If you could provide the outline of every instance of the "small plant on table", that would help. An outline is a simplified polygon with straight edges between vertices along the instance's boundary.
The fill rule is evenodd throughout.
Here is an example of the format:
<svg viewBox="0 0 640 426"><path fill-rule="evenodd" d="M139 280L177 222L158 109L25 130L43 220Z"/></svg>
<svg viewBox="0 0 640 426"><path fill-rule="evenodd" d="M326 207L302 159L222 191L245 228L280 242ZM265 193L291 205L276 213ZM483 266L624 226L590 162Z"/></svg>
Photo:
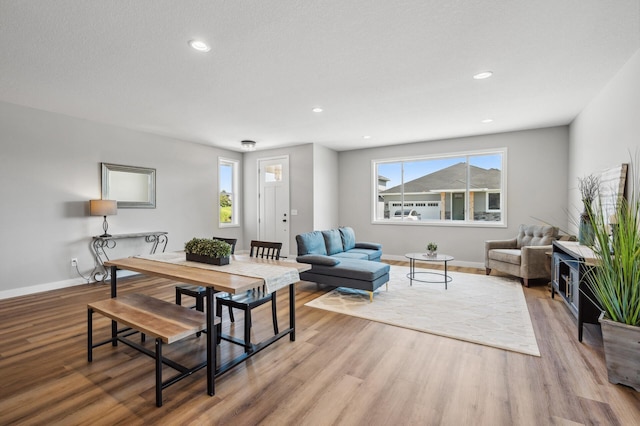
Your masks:
<svg viewBox="0 0 640 426"><path fill-rule="evenodd" d="M194 238L186 243L185 244L186 261L187 260L220 265L224 265L229 263L229 257L231 254L231 245L221 240L200 238Z"/></svg>

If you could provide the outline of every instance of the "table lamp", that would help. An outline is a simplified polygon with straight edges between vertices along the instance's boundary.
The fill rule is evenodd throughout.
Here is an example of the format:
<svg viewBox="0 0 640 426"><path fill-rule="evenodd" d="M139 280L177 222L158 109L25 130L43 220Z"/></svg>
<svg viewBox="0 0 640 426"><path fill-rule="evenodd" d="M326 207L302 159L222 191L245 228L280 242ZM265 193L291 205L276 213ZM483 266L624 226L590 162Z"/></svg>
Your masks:
<svg viewBox="0 0 640 426"><path fill-rule="evenodd" d="M90 216L104 216L103 227L104 233L99 237L111 237L111 235L107 233L108 227L108 223L106 217L109 215L117 215L117 200L90 200Z"/></svg>

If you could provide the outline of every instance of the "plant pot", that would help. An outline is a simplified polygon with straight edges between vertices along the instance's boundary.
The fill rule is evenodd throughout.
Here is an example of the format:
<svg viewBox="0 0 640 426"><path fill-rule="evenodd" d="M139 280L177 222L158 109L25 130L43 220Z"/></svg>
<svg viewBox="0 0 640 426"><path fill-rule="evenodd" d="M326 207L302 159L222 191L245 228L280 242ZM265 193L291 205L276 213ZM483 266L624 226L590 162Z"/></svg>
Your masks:
<svg viewBox="0 0 640 426"><path fill-rule="evenodd" d="M186 253L186 261L193 261L203 263L211 264L220 266L229 264L229 257L213 257L195 254L190 253Z"/></svg>
<svg viewBox="0 0 640 426"><path fill-rule="evenodd" d="M602 330L606 364L608 373L608 379L610 383L627 385L640 393L640 327L625 324L613 321L605 317L603 312L599 319Z"/></svg>
<svg viewBox="0 0 640 426"><path fill-rule="evenodd" d="M437 251L429 251L428 249L427 253L427 257L434 258L432 257L437 257Z"/></svg>

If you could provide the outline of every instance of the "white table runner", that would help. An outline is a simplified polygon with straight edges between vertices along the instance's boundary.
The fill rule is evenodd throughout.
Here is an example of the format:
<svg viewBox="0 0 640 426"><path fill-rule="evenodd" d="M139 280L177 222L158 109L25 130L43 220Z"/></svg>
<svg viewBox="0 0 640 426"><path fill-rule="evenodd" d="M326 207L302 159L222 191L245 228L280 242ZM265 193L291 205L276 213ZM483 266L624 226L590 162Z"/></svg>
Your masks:
<svg viewBox="0 0 640 426"><path fill-rule="evenodd" d="M238 260L232 258L229 264L221 266L191 261L187 261L184 252L169 252L150 255L141 255L136 257L144 259L193 267L255 278L260 278L264 280L266 291L271 293L296 282L300 280L298 270L295 268L266 263Z"/></svg>

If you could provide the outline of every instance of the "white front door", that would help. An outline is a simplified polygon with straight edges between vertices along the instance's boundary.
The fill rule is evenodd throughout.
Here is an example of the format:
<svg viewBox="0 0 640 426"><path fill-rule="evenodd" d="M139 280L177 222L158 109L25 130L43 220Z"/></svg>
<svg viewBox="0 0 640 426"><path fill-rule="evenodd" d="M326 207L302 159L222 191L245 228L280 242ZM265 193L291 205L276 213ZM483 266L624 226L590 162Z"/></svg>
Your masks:
<svg viewBox="0 0 640 426"><path fill-rule="evenodd" d="M289 252L290 217L289 198L289 160L288 156L273 158L258 160L259 188L258 192L259 202L258 223L259 239L265 241L282 242L282 256L288 256Z"/></svg>

